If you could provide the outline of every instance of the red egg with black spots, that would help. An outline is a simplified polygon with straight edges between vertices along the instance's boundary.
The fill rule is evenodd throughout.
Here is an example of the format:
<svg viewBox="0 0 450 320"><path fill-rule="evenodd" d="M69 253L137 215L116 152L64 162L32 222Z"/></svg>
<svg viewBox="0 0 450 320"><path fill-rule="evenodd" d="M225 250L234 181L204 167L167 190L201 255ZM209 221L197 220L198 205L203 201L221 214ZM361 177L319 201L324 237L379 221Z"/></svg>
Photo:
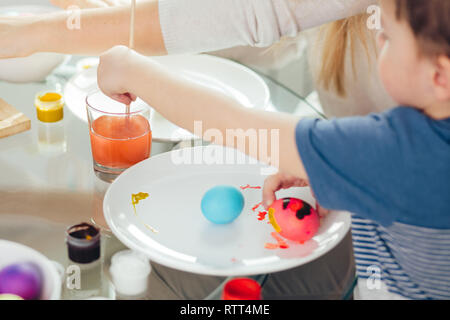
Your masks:
<svg viewBox="0 0 450 320"><path fill-rule="evenodd" d="M309 240L316 234L320 224L319 214L308 203L296 198L284 198L274 201L273 204L268 208L269 221L278 233L285 238L302 243Z"/></svg>

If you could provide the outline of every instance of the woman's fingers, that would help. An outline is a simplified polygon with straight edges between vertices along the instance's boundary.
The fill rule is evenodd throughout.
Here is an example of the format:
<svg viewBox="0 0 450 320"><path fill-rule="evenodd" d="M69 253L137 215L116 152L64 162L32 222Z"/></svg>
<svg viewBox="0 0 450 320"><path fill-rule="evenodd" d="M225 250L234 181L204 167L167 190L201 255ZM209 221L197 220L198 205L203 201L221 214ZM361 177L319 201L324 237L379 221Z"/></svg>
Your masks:
<svg viewBox="0 0 450 320"><path fill-rule="evenodd" d="M76 6L83 9L86 8L99 8L111 6L108 3L102 0L51 0L52 4L61 8L66 9L70 6Z"/></svg>
<svg viewBox="0 0 450 320"><path fill-rule="evenodd" d="M129 5L131 2L131 0L50 0L52 4L61 8L66 9L70 6L76 6L82 9L89 8L99 8L119 6Z"/></svg>
<svg viewBox="0 0 450 320"><path fill-rule="evenodd" d="M104 0L108 5L113 6L118 6L129 5L131 2L131 0Z"/></svg>

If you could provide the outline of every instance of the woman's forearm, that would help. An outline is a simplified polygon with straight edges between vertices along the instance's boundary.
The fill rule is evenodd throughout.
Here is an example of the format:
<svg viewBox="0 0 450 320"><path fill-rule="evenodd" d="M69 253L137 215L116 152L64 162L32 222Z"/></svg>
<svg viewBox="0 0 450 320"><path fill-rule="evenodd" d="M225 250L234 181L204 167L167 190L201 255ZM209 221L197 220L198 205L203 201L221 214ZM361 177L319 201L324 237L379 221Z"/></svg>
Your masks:
<svg viewBox="0 0 450 320"><path fill-rule="evenodd" d="M33 41L33 52L46 51L73 54L96 55L116 45L128 45L129 41L130 17L130 7L126 6L116 7L80 10L79 29L77 23L76 11L61 11L36 17L30 20L23 32L32 33L32 37L28 34L27 38L33 37L38 41ZM158 1L146 1L137 3L135 26L135 50L148 55L165 55L166 51L160 27L158 11Z"/></svg>
<svg viewBox="0 0 450 320"><path fill-rule="evenodd" d="M138 2L136 21L136 50L147 55L156 55L206 52L243 45L262 47L268 46L284 37L294 36L302 30L364 11L365 7L377 0L226 0L145 0ZM130 6L81 10L81 28L68 28L67 23L71 18L69 12L62 12L26 19L28 26L24 28L11 28L4 18L0 18L0 58L21 56L40 51L48 51L89 55L98 54L115 45L128 45L130 14Z"/></svg>
<svg viewBox="0 0 450 320"><path fill-rule="evenodd" d="M183 79L161 67L148 59L142 58L137 67L133 67L127 76L129 91L138 96L175 124L194 133L194 121L201 121L202 137L206 140L236 148L263 162L268 163L277 167L284 172L292 174L302 178L307 179L298 151L295 140L295 128L298 120L290 115L246 108L233 99L222 93ZM215 133L220 133L219 138L215 139ZM209 136L204 134L208 131L213 134Z"/></svg>

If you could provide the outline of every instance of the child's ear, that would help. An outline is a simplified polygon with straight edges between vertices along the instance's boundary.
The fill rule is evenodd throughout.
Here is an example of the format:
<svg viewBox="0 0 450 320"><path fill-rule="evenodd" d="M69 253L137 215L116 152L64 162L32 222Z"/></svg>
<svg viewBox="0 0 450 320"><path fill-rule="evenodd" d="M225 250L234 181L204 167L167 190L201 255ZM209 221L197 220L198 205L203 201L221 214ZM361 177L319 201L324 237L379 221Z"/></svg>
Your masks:
<svg viewBox="0 0 450 320"><path fill-rule="evenodd" d="M436 96L439 101L450 101L450 58L444 55L442 55L437 58L436 63L436 68L434 78L434 84Z"/></svg>

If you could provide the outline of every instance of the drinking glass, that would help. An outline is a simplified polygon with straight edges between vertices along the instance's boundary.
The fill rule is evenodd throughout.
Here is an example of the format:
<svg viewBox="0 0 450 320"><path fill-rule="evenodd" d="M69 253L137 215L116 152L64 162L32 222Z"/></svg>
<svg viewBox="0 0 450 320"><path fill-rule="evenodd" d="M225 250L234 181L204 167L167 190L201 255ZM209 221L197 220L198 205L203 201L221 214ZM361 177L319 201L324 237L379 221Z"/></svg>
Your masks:
<svg viewBox="0 0 450 320"><path fill-rule="evenodd" d="M151 108L143 102L139 100L131 104L128 114L126 110L126 106L108 97L99 91L95 91L87 95L86 102L94 169L97 176L101 179L105 181L111 182L121 173L128 168L141 161L149 158L151 152L152 138L152 133L149 120Z"/></svg>

